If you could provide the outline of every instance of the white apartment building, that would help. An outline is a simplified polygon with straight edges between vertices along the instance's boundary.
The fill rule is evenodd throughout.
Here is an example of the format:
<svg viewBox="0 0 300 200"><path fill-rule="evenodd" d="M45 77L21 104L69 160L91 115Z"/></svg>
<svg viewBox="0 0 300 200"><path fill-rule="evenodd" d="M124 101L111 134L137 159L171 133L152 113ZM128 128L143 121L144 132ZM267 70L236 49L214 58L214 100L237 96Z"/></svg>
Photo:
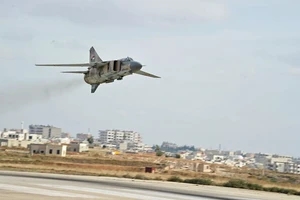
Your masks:
<svg viewBox="0 0 300 200"><path fill-rule="evenodd" d="M61 137L61 128L53 127L55 126L34 125L30 125L29 128L29 133L31 134L35 134L42 135L42 138L48 139L49 138L57 137Z"/></svg>
<svg viewBox="0 0 300 200"><path fill-rule="evenodd" d="M290 156L284 156L265 154L256 154L255 157L255 162L263 164L264 168L267 169L283 173L289 173L300 174L300 163L296 162L293 162L293 158Z"/></svg>
<svg viewBox="0 0 300 200"><path fill-rule="evenodd" d="M30 134L29 135L28 130L24 129L12 129L10 130L4 130L4 131L0 133L0 138L5 139L12 139L20 141L27 140L28 140L32 141L37 140L42 138L42 136L37 134Z"/></svg>
<svg viewBox="0 0 300 200"><path fill-rule="evenodd" d="M272 170L283 173L287 173L300 174L300 163L296 162L292 162L290 161L286 162L280 161L282 162L278 161L275 161L270 168Z"/></svg>
<svg viewBox="0 0 300 200"><path fill-rule="evenodd" d="M7 130L5 129L4 131L0 133L0 146L13 147L22 147L27 148L29 144L35 142L39 143L41 141L39 141L42 137L41 135L33 134L29 134L27 130L25 129L15 129Z"/></svg>
<svg viewBox="0 0 300 200"><path fill-rule="evenodd" d="M286 164L286 166L285 171L289 173L300 174L300 162L290 162Z"/></svg>
<svg viewBox="0 0 300 200"><path fill-rule="evenodd" d="M141 143L141 137L139 133L132 131L114 130L100 130L99 133L100 142L103 144L107 144L114 143L118 144L119 143L125 141L136 143Z"/></svg>

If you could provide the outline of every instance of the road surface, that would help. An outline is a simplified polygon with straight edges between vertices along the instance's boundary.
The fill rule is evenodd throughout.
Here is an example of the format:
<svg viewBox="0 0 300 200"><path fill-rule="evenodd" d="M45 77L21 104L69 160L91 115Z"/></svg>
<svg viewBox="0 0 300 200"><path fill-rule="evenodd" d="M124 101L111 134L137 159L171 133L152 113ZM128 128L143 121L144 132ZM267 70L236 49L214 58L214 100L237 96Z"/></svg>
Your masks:
<svg viewBox="0 0 300 200"><path fill-rule="evenodd" d="M228 199L259 200L276 200L283 199L288 200L299 199L299 197L290 195L257 191L253 191L240 189L209 186L199 186L190 184L154 181L135 180L129 179L104 177L86 176L62 175L55 174L37 173L22 172L0 171L0 200L36 200L40 199L44 200L61 199L67 200L92 199L101 199L110 200L114 199L127 200L195 200Z"/></svg>

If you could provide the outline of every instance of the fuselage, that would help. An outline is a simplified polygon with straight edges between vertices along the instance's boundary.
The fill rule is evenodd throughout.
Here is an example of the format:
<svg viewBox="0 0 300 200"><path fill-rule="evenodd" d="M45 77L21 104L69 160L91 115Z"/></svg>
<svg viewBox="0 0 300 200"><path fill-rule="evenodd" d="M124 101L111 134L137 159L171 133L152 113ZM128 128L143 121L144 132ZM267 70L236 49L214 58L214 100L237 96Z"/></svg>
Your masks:
<svg viewBox="0 0 300 200"><path fill-rule="evenodd" d="M107 60L105 61L100 58L96 51L92 45L89 52L89 62L81 63L68 63L61 64L63 63L49 64L51 63L45 64L34 64L37 66L41 66L64 67L88 67L88 69L77 71L64 71L61 73L80 74L84 74L84 80L87 84L91 85L91 93L95 93L95 92L100 84L114 82L114 80L122 80L126 76L133 74L133 73L154 78L161 78L159 77L141 70L142 66L139 62L133 60L132 58L128 57L120 59L112 60Z"/></svg>
<svg viewBox="0 0 300 200"><path fill-rule="evenodd" d="M125 76L131 75L134 71L140 70L143 66L141 64L135 61L134 61L130 58L125 58L127 59L115 60L109 61L109 63L103 66L99 67L95 66L89 67L88 71L85 75L84 77L84 81L88 84L98 84L114 82L115 79L120 80Z"/></svg>

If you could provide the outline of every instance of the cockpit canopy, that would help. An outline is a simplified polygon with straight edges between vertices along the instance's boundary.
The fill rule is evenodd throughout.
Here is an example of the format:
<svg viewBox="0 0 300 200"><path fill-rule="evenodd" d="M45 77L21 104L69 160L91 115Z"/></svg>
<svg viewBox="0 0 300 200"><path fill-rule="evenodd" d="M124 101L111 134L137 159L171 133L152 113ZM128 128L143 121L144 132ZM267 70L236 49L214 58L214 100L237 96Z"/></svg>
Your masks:
<svg viewBox="0 0 300 200"><path fill-rule="evenodd" d="M134 60L130 57L125 57L127 58L123 58L122 61L132 61Z"/></svg>

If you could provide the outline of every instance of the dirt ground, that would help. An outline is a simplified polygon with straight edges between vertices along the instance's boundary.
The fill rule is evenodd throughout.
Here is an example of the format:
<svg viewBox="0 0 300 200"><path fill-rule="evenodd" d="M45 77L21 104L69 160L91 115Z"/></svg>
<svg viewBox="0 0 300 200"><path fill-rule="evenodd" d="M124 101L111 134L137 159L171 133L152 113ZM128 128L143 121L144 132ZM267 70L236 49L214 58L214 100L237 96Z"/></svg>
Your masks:
<svg viewBox="0 0 300 200"><path fill-rule="evenodd" d="M98 149L92 149L88 152L82 153L67 153L66 157L35 155L31 156L26 149L7 150L2 148L0 151L0 169L7 170L59 173L64 174L90 175L101 176L111 176L131 178L145 179L166 180L173 176L177 176L182 179L199 178L206 178L211 180L218 184L224 183L232 179L242 179L252 183L260 184L265 187L279 187L289 189L294 189L300 191L300 175L278 173L269 171L262 172L261 170L245 168L233 168L228 166L213 164L209 164L213 172L205 173L195 172L188 168L176 168L170 169L168 166L180 163L180 166L188 165L197 161L190 161L182 159L159 157L154 154L126 154L114 155L108 154L106 150ZM157 170L153 173L145 173L145 167L153 167Z"/></svg>

